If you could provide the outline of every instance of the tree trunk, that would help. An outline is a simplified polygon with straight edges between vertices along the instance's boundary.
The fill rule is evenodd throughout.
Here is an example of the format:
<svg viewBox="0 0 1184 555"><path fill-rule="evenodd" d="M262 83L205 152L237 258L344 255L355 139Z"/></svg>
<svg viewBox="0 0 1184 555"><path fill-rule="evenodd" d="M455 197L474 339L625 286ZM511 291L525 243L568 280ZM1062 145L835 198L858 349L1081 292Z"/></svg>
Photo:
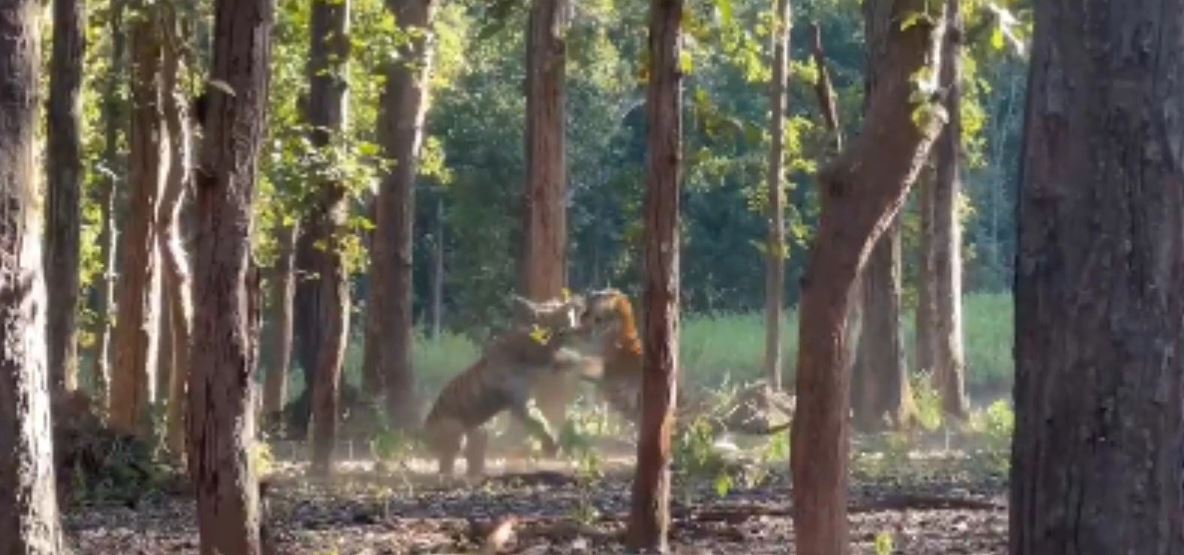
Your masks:
<svg viewBox="0 0 1184 555"><path fill-rule="evenodd" d="M0 3L0 104L0 288L0 366L0 554L55 555L63 551L54 474L50 419L50 383L46 368L45 319L45 285L41 271L42 264L37 169L35 165L39 70L39 4L32 0L6 0Z"/></svg>
<svg viewBox="0 0 1184 555"><path fill-rule="evenodd" d="M826 55L823 44L820 26L815 22L811 24L812 46L812 55L818 75L814 88L824 122L832 137L833 155L837 155L843 146L843 135L837 107L837 96L834 90L826 62Z"/></svg>
<svg viewBox="0 0 1184 555"><path fill-rule="evenodd" d="M106 413L110 402L111 362L110 348L112 320L111 305L114 298L116 278L116 227L115 222L116 194L120 164L120 149L119 140L125 124L124 103L119 93L125 67L124 61L123 0L112 0L110 6L111 57L106 94L103 100L105 149L103 158L107 166L106 171L100 190L99 202L102 214L102 225L99 238L101 255L103 262L103 276L96 286L97 290L95 311L98 315L98 326L96 332L96 342L97 350L92 371L95 390L95 405Z"/></svg>
<svg viewBox="0 0 1184 555"><path fill-rule="evenodd" d="M937 320L937 305L935 297L936 273L934 254L935 237L934 204L935 186L933 172L923 169L919 181L917 193L919 210L920 232L917 280L917 288L918 298L915 316L916 328L915 346L916 367L919 372L928 373L933 376L936 351L935 339L937 335L935 328Z"/></svg>
<svg viewBox="0 0 1184 555"><path fill-rule="evenodd" d="M900 318L901 264L901 238L899 216L884 233L873 250L861 276L859 289L862 295L861 326L852 380L853 422L857 429L865 431L876 431L891 427L904 426L915 412L909 386Z"/></svg>
<svg viewBox="0 0 1184 555"><path fill-rule="evenodd" d="M294 264L294 255L297 229L294 225L281 228L278 239L279 250L271 281L272 290L271 307L273 314L269 337L267 342L271 351L270 362L266 377L263 405L265 417L275 422L282 421L282 413L286 400L286 387L291 358L293 338Z"/></svg>
<svg viewBox="0 0 1184 555"><path fill-rule="evenodd" d="M783 316L785 259L788 251L785 244L783 193L784 169L784 136L788 72L789 44L792 8L789 0L777 0L774 18L773 78L770 88L771 119L770 124L771 139L768 171L769 233L766 249L766 308L765 368L768 385L775 390L782 390L782 360L781 325Z"/></svg>
<svg viewBox="0 0 1184 555"><path fill-rule="evenodd" d="M1015 305L1016 421L1011 470L1010 552L1018 555L1057 553L1118 553L1163 554L1184 552L1184 491L1184 387L1184 328L1184 175L1180 147L1184 139L1184 61L1178 40L1184 33L1184 0L1125 2L1119 10L1111 2L1051 0L1037 3L1022 161Z"/></svg>
<svg viewBox="0 0 1184 555"><path fill-rule="evenodd" d="M433 238L433 263L432 286L432 339L439 339L442 332L444 283L445 279L444 249L445 229L443 195L439 194L437 198L436 209L436 231Z"/></svg>
<svg viewBox="0 0 1184 555"><path fill-rule="evenodd" d="M118 285L117 315L115 333L115 358L109 414L111 427L119 431L147 436L150 431L149 406L155 395L155 384L152 378L157 366L159 276L156 244L155 223L158 198L168 170L168 142L164 127L161 69L163 47L157 8L140 1L134 5L140 13L131 31L132 49L134 60L132 71L132 119L129 178L131 187L126 230L121 237L121 260Z"/></svg>
<svg viewBox="0 0 1184 555"><path fill-rule="evenodd" d="M186 443L184 421L185 386L188 381L189 367L189 351L193 310L191 297L192 289L188 256L184 248L181 219L186 190L190 189L191 171L191 141L188 110L178 83L183 67L178 44L171 44L165 49L164 68L164 103L167 128L171 146L169 170L158 213L158 246L161 258L163 299L166 307L162 312L167 318L168 339L171 345L167 388L168 400L166 436L168 446L174 454L183 455ZM172 29L177 29L177 23L171 15L164 22Z"/></svg>
<svg viewBox="0 0 1184 555"><path fill-rule="evenodd" d="M631 511L626 540L631 548L666 550L669 525L671 442L678 378L679 290L679 193L681 177L682 85L682 0L652 0L650 5L649 56L651 67L647 95L648 132L647 184L644 202L645 226L643 232L645 249L644 294L644 356L642 418L639 431L637 463L632 489Z"/></svg>
<svg viewBox="0 0 1184 555"><path fill-rule="evenodd" d="M336 442L340 395L339 388L349 330L349 286L341 241L344 235L348 208L345 184L335 179L319 183L320 194L312 213L308 229L315 253L313 267L318 285L318 320L322 333L317 355L312 392L312 451L311 470L314 474L327 475L332 471L333 453ZM346 65L348 61L350 0L313 0L311 38L308 71L310 86L306 118L312 129L310 140L317 148L330 148L333 141L345 129L347 100Z"/></svg>
<svg viewBox="0 0 1184 555"><path fill-rule="evenodd" d="M51 387L55 392L71 391L77 388L77 320L80 292L79 266L80 262L81 200L83 181L81 153L82 123L80 98L85 46L85 0L53 0L53 51L51 63L48 120L48 162L46 248L44 260L46 285L55 294L48 296L48 363Z"/></svg>
<svg viewBox="0 0 1184 555"><path fill-rule="evenodd" d="M204 136L199 164L194 172L197 228L194 267L194 321L189 382L189 466L196 490L198 523L202 555L260 555L258 486L253 456L248 452L255 446L254 395L254 328L251 311L257 301L249 290L251 230L253 225L253 203L259 151L264 138L268 95L274 3L270 0L217 0L215 6L215 42L210 78L229 88L207 87L208 105L202 128Z"/></svg>
<svg viewBox="0 0 1184 555"><path fill-rule="evenodd" d="M963 21L958 0L947 0L947 33L943 43L940 78L947 91L945 105L949 119L934 147L937 167L933 193L934 226L933 245L934 280L932 290L936 318L932 338L934 349L934 386L941 396L944 414L963 421L969 414L969 401L965 389L965 370L962 327L961 232L957 214L957 201L961 188L961 152L962 130L961 122L962 36Z"/></svg>
<svg viewBox="0 0 1184 555"><path fill-rule="evenodd" d="M414 326L412 309L415 182L424 121L429 102L428 96L433 57L431 24L434 8L433 0L388 0L387 6L403 29L416 31L402 49L400 59L389 64L379 121L379 136L386 156L395 161L395 166L383 179L377 198L376 226L370 270L371 282L366 331L364 375L382 382L366 384L373 391L385 390L387 414L395 427L408 429L418 425L412 355Z"/></svg>
<svg viewBox="0 0 1184 555"><path fill-rule="evenodd" d="M566 38L570 8L569 0L532 0L526 39L526 119L525 138L526 184L523 194L521 255L519 269L519 292L523 297L536 301L558 298L567 284L566 163L566 127L565 122L566 90L565 76L566 58ZM559 430L565 419L567 406L573 399L578 383L574 375L556 374L540 377L534 391L540 410L554 429Z"/></svg>
<svg viewBox="0 0 1184 555"><path fill-rule="evenodd" d="M800 326L797 381L798 404L792 426L791 458L796 552L801 555L842 555L848 552L846 508L849 436L850 352L845 330L850 303L859 298L852 286L880 236L889 227L927 155L940 118L932 114L930 105L918 106L911 101L913 75L920 71L937 69L926 65L941 37L941 21L922 20L905 28L892 24L927 8L924 0L882 1L871 8L878 23L888 28L884 51L874 56L878 80L868 99L864 130L819 176L822 210L803 283L800 320L811 324Z"/></svg>

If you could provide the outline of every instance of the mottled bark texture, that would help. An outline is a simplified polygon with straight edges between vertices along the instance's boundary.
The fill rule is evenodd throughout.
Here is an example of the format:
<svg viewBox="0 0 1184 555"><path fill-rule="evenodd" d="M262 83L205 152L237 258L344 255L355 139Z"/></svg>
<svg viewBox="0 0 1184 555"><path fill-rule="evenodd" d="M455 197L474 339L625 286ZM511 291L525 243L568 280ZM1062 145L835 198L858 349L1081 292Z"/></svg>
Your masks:
<svg viewBox="0 0 1184 555"><path fill-rule="evenodd" d="M770 129L771 139L768 163L767 183L769 226L766 248L766 288L765 309L766 319L765 358L764 362L767 384L775 390L782 389L782 356L781 327L783 315L785 270L786 257L788 250L785 243L784 202L784 152L789 48L792 7L789 0L777 0L773 36L773 78L770 84L770 102L771 108Z"/></svg>
<svg viewBox="0 0 1184 555"><path fill-rule="evenodd" d="M930 166L923 169L917 185L919 232L919 244L917 260L917 304L915 314L915 369L924 374L933 375L936 352L935 337L936 337L937 305L934 295L936 279L934 253L935 236L934 205L934 176Z"/></svg>
<svg viewBox="0 0 1184 555"><path fill-rule="evenodd" d="M934 303L934 324L931 338L933 349L933 383L942 400L943 413L963 421L969 414L969 399L965 390L965 368L962 323L962 285L961 230L957 215L958 198L961 190L962 125L961 121L962 55L963 20L959 0L947 0L947 32L944 40L939 80L946 91L945 103L948 121L934 147L936 170L933 191L933 280L931 293Z"/></svg>
<svg viewBox="0 0 1184 555"><path fill-rule="evenodd" d="M38 182L35 161L39 68L39 3L32 0L0 0L0 554L57 555L63 549L53 467L50 415L50 385L46 367L45 320L46 298L41 266L41 217L37 206Z"/></svg>
<svg viewBox="0 0 1184 555"><path fill-rule="evenodd" d="M644 360L642 391L642 416L639 432L636 471L632 487L631 511L627 532L627 542L631 548L666 550L669 528L671 442L678 382L679 284L679 196L681 176L682 86L683 73L681 69L683 0L652 0L650 4L649 42L649 61L651 68L647 92L648 146L646 193L644 199L644 326L643 330Z"/></svg>
<svg viewBox="0 0 1184 555"><path fill-rule="evenodd" d="M935 62L943 27L942 20L922 20L904 29L896 23L928 8L925 0L869 0L873 20L887 28L883 51L873 55L877 81L868 99L864 129L818 176L822 209L803 284L800 318L811 325L800 326L797 379L797 410L792 424L791 459L796 552L801 555L843 555L849 551L846 506L848 478L850 367L850 340L844 332L851 303L858 301L858 291L852 287L876 243L895 217L929 151L941 117L919 117L930 113L933 104L917 105L912 99L914 75L926 68L936 74Z"/></svg>
<svg viewBox="0 0 1184 555"><path fill-rule="evenodd" d="M46 216L44 264L46 287L55 293L49 296L47 333L48 363L51 387L57 393L74 390L77 386L77 332L80 292L79 266L80 262L81 202L83 180L81 143L82 139L81 92L85 42L85 0L53 0L53 35L47 133L48 150Z"/></svg>
<svg viewBox="0 0 1184 555"><path fill-rule="evenodd" d="M1125 2L1048 0L1037 3L1022 161L1015 304L1017 376L1015 389L1016 423L1011 470L1010 553L1022 555L1128 553L1159 555L1184 553L1184 397L1184 342L1184 160L1184 0L1129 0Z"/></svg>
<svg viewBox="0 0 1184 555"><path fill-rule="evenodd" d="M149 407L156 395L154 377L157 367L159 272L155 221L158 201L169 167L167 134L164 125L162 71L163 51L162 31L158 19L158 7L142 1L131 4L139 13L131 30L132 56L131 86L132 92L132 122L130 138L129 191L125 231L121 236L121 259L118 277L117 315L114 333L114 362L108 415L111 427L122 432L146 436L150 433Z"/></svg>
<svg viewBox="0 0 1184 555"><path fill-rule="evenodd" d="M343 242L348 208L346 187L342 181L329 179L317 184L318 193L305 228L312 245L312 268L317 285L317 320L321 329L312 384L312 450L311 471L319 476L331 473L338 424L340 395L339 389L349 330L350 297ZM310 140L315 147L329 148L345 129L348 103L346 73L349 54L350 0L313 0L309 60L307 68L310 87L306 118L311 128Z"/></svg>
<svg viewBox="0 0 1184 555"><path fill-rule="evenodd" d="M371 255L370 278L370 296L367 310L364 369L368 390L385 391L386 411L394 427L408 429L419 425L414 393L414 374L412 366L413 329L412 292L415 186L425 116L429 105L429 88L433 57L431 23L435 7L432 0L387 0L388 7L402 28L412 32L412 40L404 44L399 59L391 62L387 69L387 80L381 102L378 135L386 156L396 164L382 180L377 198L375 235Z"/></svg>
<svg viewBox="0 0 1184 555"><path fill-rule="evenodd" d="M566 132L565 117L566 95L566 40L570 7L569 0L532 0L526 38L526 117L525 140L526 177L522 209L522 242L519 263L519 293L526 298L536 301L558 298L567 284L566 163ZM539 408L553 429L560 430L565 419L566 407L574 397L578 380L571 374L550 374L542 377L536 385L535 395Z"/></svg>
<svg viewBox="0 0 1184 555"><path fill-rule="evenodd" d="M270 0L216 0L215 9L214 49L209 78L220 85L207 87L208 105L203 122L203 141L194 174L196 232L194 267L194 321L189 382L188 460L197 498L198 526L202 555L260 555L259 489L251 449L255 448L254 374L257 295L249 289L255 286L250 256L254 196L260 147L264 139L269 82L274 3Z"/></svg>
<svg viewBox="0 0 1184 555"><path fill-rule="evenodd" d="M277 241L279 248L275 264L272 269L270 283L271 290L270 301L271 318L266 341L268 352L263 404L263 416L274 424L282 424L282 412L287 399L286 387L290 368L293 343L294 260L297 231L296 225L287 225L279 230Z"/></svg>

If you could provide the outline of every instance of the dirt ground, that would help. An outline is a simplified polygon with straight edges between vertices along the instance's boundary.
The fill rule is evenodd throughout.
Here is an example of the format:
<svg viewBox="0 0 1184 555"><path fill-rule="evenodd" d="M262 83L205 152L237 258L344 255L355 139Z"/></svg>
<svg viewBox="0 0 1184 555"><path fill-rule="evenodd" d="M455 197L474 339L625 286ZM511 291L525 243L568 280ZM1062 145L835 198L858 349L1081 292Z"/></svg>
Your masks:
<svg viewBox="0 0 1184 555"><path fill-rule="evenodd" d="M607 464L602 479L582 479L572 463L552 463L492 464L488 479L441 481L420 463L398 473L380 472L367 463L344 464L333 483L315 483L304 477L301 464L280 464L270 480L267 492L267 527L274 540L273 553L311 555L517 553L521 554L624 553L620 537L628 511L629 461ZM851 490L850 515L853 553L877 553L876 544L890 539L893 554L984 554L1005 552L1007 519L1003 481L947 464L939 471L918 471L915 465L905 474L856 472ZM672 553L713 553L776 554L793 553L787 464L768 468L755 486L734 485L722 498L711 481L676 477L673 496ZM74 506L65 515L69 539L79 554L198 554L193 501L181 493L146 496L135 504ZM481 551L498 542L501 551Z"/></svg>

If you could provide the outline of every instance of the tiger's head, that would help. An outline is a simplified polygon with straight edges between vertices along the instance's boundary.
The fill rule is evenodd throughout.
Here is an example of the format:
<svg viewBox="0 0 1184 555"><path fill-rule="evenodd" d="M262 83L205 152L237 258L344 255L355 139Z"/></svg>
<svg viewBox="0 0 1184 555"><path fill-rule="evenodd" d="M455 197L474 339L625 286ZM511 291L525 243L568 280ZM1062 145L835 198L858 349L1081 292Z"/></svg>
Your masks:
<svg viewBox="0 0 1184 555"><path fill-rule="evenodd" d="M531 330L542 330L548 334L565 335L577 330L580 325L579 315L585 311L585 298L579 295L567 295L563 297L537 302L515 295L513 299L514 303L514 324L516 328Z"/></svg>
<svg viewBox="0 0 1184 555"><path fill-rule="evenodd" d="M636 345L640 349L633 308L628 296L618 289L609 288L589 292L586 296L578 327L583 335L592 341L606 347L631 349Z"/></svg>

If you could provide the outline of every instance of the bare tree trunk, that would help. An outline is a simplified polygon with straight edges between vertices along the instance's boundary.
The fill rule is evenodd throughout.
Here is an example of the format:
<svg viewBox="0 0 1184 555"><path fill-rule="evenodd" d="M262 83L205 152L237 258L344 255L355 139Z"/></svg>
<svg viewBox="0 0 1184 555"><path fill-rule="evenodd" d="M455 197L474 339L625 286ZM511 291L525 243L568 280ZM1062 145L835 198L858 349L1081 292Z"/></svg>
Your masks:
<svg viewBox="0 0 1184 555"><path fill-rule="evenodd" d="M899 216L885 232L872 252L860 279L862 300L860 340L852 376L853 422L857 429L871 431L905 425L915 412L907 375L903 338L900 331L901 247Z"/></svg>
<svg viewBox="0 0 1184 555"><path fill-rule="evenodd" d="M272 290L271 305L273 315L269 338L267 342L272 351L266 377L263 405L265 417L277 422L282 420L282 413L286 400L286 387L291 358L293 337L294 265L294 255L297 229L294 225L281 228L278 239L279 250L271 281Z"/></svg>
<svg viewBox="0 0 1184 555"><path fill-rule="evenodd" d="M962 38L963 19L957 0L947 0L948 29L943 45L940 80L947 89L946 109L949 119L934 147L937 168L933 194L934 226L933 260L934 266L933 298L935 302L934 350L934 386L941 395L944 414L962 420L969 415L969 401L965 389L965 368L962 331L961 229L957 216L957 201L961 188L961 152L962 130L961 120Z"/></svg>
<svg viewBox="0 0 1184 555"><path fill-rule="evenodd" d="M626 540L631 548L666 550L669 524L671 442L678 383L679 300L679 193L681 177L682 85L682 0L652 0L650 6L649 49L651 71L647 95L648 135L647 185L644 203L645 222L644 355L642 417L639 432L637 463L632 489L631 511Z"/></svg>
<svg viewBox="0 0 1184 555"><path fill-rule="evenodd" d="M311 472L326 476L332 472L333 454L336 442L340 395L339 389L349 331L349 286L341 242L345 229L348 208L345 185L338 180L319 183L320 193L307 228L315 250L313 267L318 281L318 321L322 327L322 337L318 347L312 392L312 453ZM349 57L349 38L350 0L313 0L311 38L308 71L310 86L306 117L313 130L310 139L315 147L326 148L345 130L347 101L346 65Z"/></svg>
<svg viewBox="0 0 1184 555"><path fill-rule="evenodd" d="M937 306L935 295L936 269L934 255L935 234L934 209L934 200L935 186L933 172L927 168L922 170L918 185L920 232L917 285L918 297L915 317L916 321L916 367L918 371L931 373L935 371L934 363L936 352L935 337L936 339Z"/></svg>
<svg viewBox="0 0 1184 555"><path fill-rule="evenodd" d="M1184 63L1178 39L1184 34L1184 1L1123 3L1121 11L1105 1L1072 2L1054 0L1037 3L1022 161L1015 305L1016 421L1011 470L1010 552L1019 555L1058 553L1184 553L1184 417L1184 344L1180 340L1184 326L1184 170L1179 148L1184 140ZM1115 46L1137 40L1138 50Z"/></svg>
<svg viewBox="0 0 1184 555"><path fill-rule="evenodd" d="M113 317L111 307L114 297L116 278L116 234L115 216L120 152L119 141L124 125L124 103L119 93L125 67L124 61L123 0L112 0L109 9L111 39L112 49L106 94L103 103L105 129L104 133L105 151L103 156L107 169L101 188L99 201L102 213L102 225L99 238L101 255L103 262L103 277L97 286L96 312L99 318L96 340L97 349L92 372L94 381L96 406L105 413L109 407L111 374L111 356L110 352L111 330Z"/></svg>
<svg viewBox="0 0 1184 555"><path fill-rule="evenodd" d="M826 62L826 55L823 44L820 26L815 21L811 24L812 46L812 55L818 75L814 88L822 116L827 129L832 134L833 155L837 155L843 148L843 135L837 107L837 96L834 90Z"/></svg>
<svg viewBox="0 0 1184 555"><path fill-rule="evenodd" d="M526 183L523 195L523 239L519 270L519 292L526 298L537 301L558 298L567 284L566 163L566 133L565 116L566 94L565 72L566 64L566 38L570 8L569 0L533 0L528 21L526 53L526 122L525 137ZM567 406L573 399L578 382L573 375L553 374L540 378L534 390L540 410L554 429L560 429L565 419Z"/></svg>
<svg viewBox="0 0 1184 555"><path fill-rule="evenodd" d="M85 47L85 0L53 0L53 51L51 63L48 120L48 164L46 246L44 261L46 286L55 293L48 297L48 363L51 387L55 392L71 391L77 388L77 321L80 293L79 267L80 263L81 199L83 176L81 155L82 123L80 99Z"/></svg>
<svg viewBox="0 0 1184 555"><path fill-rule="evenodd" d="M250 236L253 225L253 203L259 152L264 138L274 15L272 0L217 0L215 6L215 46L209 79L223 83L229 88L207 87L208 107L202 128L204 136L199 164L194 172L197 230L194 266L194 321L189 382L188 459L197 497L197 513L202 555L260 555L259 486L250 449L255 445L254 388L256 313L257 296L251 292Z"/></svg>
<svg viewBox="0 0 1184 555"><path fill-rule="evenodd" d="M784 299L784 268L786 255L783 202L784 160L784 136L786 105L787 101L789 45L792 7L789 0L777 0L774 23L773 68L773 78L770 88L771 119L770 126L771 139L768 170L769 234L767 243L765 368L768 385L775 390L782 390L782 356L781 329Z"/></svg>
<svg viewBox="0 0 1184 555"><path fill-rule="evenodd" d="M132 119L129 178L131 186L126 230L122 236L117 322L115 330L115 359L109 412L110 424L115 430L146 436L149 432L149 405L155 397L155 383L151 378L157 367L159 277L155 230L155 222L158 198L168 170L168 141L164 126L161 69L163 46L157 8L141 1L134 4L140 14L131 31L134 60L132 71Z"/></svg>
<svg viewBox="0 0 1184 555"><path fill-rule="evenodd" d="M822 210L803 285L800 320L811 324L800 326L797 381L798 404L792 426L791 461L796 552L801 555L842 555L848 552L846 505L849 450L850 340L844 332L851 303L859 298L852 288L874 245L893 220L928 153L940 118L932 114L930 104L918 106L911 101L912 77L931 63L944 27L925 19L904 28L893 23L925 10L925 0L875 1L872 11L877 22L888 27L884 51L873 56L879 77L868 102L864 130L819 176Z"/></svg>
<svg viewBox="0 0 1184 555"><path fill-rule="evenodd" d="M432 293L432 337L438 340L442 332L444 283L445 279L444 249L445 231L443 196L439 195L436 200L436 231L433 238L433 245L434 249L433 256Z"/></svg>
<svg viewBox="0 0 1184 555"><path fill-rule="evenodd" d="M166 316L171 346L167 387L168 401L166 435L167 445L174 454L183 454L186 445L184 420L186 392L189 370L189 351L193 311L191 298L190 265L182 240L181 217L185 204L185 192L190 188L191 172L191 141L188 112L178 81L183 71L177 25L174 14L170 14L163 23L169 27L171 43L165 50L163 73L164 77L164 103L167 129L171 142L169 169L158 212L158 247L161 255L163 300L167 309L161 312Z"/></svg>
<svg viewBox="0 0 1184 555"><path fill-rule="evenodd" d="M36 160L36 141L39 70L39 4L32 0L5 0L0 3L0 135L0 296L0 379L0 554L57 555L63 549L53 465L50 417L50 383L46 368L45 319L45 285L41 271L42 260Z"/></svg>
<svg viewBox="0 0 1184 555"><path fill-rule="evenodd" d="M422 140L424 120L429 103L429 83L432 67L432 20L435 4L430 0L387 0L387 6L403 29L416 31L402 49L400 59L390 64L381 107L379 136L386 155L395 161L395 168L384 177L377 197L376 228L370 267L371 285L367 317L364 374L383 383L367 385L375 391L385 390L387 414L395 428L411 428L418 425L412 357L413 336L412 289L415 189L419 151Z"/></svg>

